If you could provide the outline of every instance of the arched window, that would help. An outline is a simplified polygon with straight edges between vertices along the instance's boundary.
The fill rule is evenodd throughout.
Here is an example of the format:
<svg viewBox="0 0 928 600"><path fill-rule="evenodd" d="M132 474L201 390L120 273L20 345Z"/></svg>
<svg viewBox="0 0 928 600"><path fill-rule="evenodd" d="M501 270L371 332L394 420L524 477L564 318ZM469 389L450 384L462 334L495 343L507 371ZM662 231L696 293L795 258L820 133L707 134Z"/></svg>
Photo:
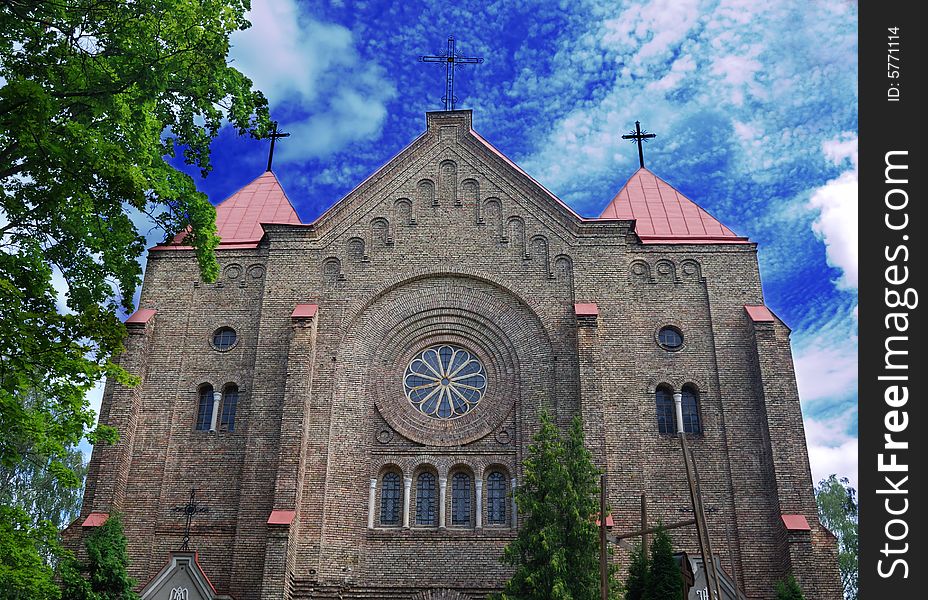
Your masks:
<svg viewBox="0 0 928 600"><path fill-rule="evenodd" d="M490 525L505 525L507 516L506 479L505 475L498 471L493 471L488 475L487 482L487 523Z"/></svg>
<svg viewBox="0 0 928 600"><path fill-rule="evenodd" d="M452 478L452 515L451 524L454 526L470 526L471 518L471 477L464 473L456 473Z"/></svg>
<svg viewBox="0 0 928 600"><path fill-rule="evenodd" d="M435 486L435 476L429 472L424 472L418 475L416 493L416 525L431 526L435 526L437 521L437 502Z"/></svg>
<svg viewBox="0 0 928 600"><path fill-rule="evenodd" d="M222 408L220 424L220 430L230 432L234 431L235 417L239 393L236 384L229 384L224 388L223 395Z"/></svg>
<svg viewBox="0 0 928 600"><path fill-rule="evenodd" d="M213 403L213 389L211 385L205 384L199 388L199 405L196 424L196 431L209 431L212 423Z"/></svg>
<svg viewBox="0 0 928 600"><path fill-rule="evenodd" d="M673 399L672 391L668 388L664 386L659 386L655 392L657 420L659 433L666 434L672 434L676 433L674 400Z"/></svg>
<svg viewBox="0 0 928 600"><path fill-rule="evenodd" d="M383 476L381 484L381 500L380 521L381 525L390 526L399 524L400 518L401 494L401 483L399 474L395 472L388 472Z"/></svg>
<svg viewBox="0 0 928 600"><path fill-rule="evenodd" d="M690 386L684 386L682 390L682 416L684 432L696 434L701 433L701 425L699 413L698 398L698 394L695 389Z"/></svg>

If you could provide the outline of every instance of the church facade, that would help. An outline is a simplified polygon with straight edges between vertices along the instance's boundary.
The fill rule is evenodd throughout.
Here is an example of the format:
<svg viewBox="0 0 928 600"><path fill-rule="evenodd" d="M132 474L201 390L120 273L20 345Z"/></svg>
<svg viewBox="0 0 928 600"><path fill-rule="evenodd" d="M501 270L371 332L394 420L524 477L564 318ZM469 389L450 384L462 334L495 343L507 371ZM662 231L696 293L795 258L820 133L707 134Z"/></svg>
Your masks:
<svg viewBox="0 0 928 600"><path fill-rule="evenodd" d="M145 598L288 598L480 599L501 588L511 571L498 558L519 527L520 516L512 499L541 409L547 409L561 427L582 414L589 450L607 476L613 535L640 529L641 494L647 497L650 524L679 522L691 504L674 417L674 395L681 395L684 429L696 462L714 555L745 599L771 599L778 579L793 572L810 599L840 599L834 538L818 522L787 327L764 305L755 244L737 235L644 167L636 172L598 218L582 218L474 132L470 110L427 113L427 131L313 223L301 223L274 174L267 172L218 206L220 279L202 284L193 252L180 241L151 249L138 311L129 320L123 366L142 380L134 389L108 383L99 420L120 429L116 446L94 448L81 516L65 533L72 544L114 512L122 513L132 565ZM185 529L183 509L192 491L208 511L191 515L189 552L179 552ZM672 530L675 549L699 555L695 527ZM622 563L628 551L618 546L612 560Z"/></svg>

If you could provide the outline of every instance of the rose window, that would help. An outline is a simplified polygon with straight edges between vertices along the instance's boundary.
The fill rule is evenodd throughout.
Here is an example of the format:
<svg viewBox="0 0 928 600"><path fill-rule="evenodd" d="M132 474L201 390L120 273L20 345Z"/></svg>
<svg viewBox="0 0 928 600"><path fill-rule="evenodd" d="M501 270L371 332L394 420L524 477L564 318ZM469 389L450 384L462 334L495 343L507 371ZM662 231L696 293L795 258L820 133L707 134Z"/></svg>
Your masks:
<svg viewBox="0 0 928 600"><path fill-rule="evenodd" d="M404 375L404 385L406 397L413 406L427 416L440 419L451 419L464 415L477 406L486 390L487 379L484 367L478 359L468 351L460 347L446 344L426 349L410 361Z"/></svg>

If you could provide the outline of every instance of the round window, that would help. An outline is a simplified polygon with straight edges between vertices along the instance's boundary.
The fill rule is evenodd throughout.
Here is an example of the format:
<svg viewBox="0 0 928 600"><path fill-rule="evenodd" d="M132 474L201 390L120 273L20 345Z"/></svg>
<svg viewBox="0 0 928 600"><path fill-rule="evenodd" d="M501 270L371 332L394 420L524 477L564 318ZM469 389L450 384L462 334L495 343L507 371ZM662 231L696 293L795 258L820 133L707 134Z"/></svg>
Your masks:
<svg viewBox="0 0 928 600"><path fill-rule="evenodd" d="M217 350L224 351L231 349L236 344L237 336L235 330L229 327L221 327L214 332L212 342L213 340L213 345Z"/></svg>
<svg viewBox="0 0 928 600"><path fill-rule="evenodd" d="M484 367L480 361L468 351L458 346L445 344L426 349L412 359L406 369L403 380L406 397L413 407L427 416L439 419L451 419L462 416L475 408L486 391L487 379Z"/></svg>
<svg viewBox="0 0 928 600"><path fill-rule="evenodd" d="M670 326L665 326L658 331L658 342L661 347L667 350L677 350L681 348L683 343L683 337L682 333L678 328Z"/></svg>

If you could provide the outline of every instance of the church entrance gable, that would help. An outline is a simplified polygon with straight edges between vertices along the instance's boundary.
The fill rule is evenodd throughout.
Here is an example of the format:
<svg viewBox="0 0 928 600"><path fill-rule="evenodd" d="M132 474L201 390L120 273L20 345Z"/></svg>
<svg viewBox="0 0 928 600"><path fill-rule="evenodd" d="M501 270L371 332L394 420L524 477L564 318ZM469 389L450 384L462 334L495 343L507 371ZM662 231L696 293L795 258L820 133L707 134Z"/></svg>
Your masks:
<svg viewBox="0 0 928 600"><path fill-rule="evenodd" d="M197 554L190 552L173 552L168 563L145 587L140 594L141 600L220 600L228 597L218 595L197 561Z"/></svg>

